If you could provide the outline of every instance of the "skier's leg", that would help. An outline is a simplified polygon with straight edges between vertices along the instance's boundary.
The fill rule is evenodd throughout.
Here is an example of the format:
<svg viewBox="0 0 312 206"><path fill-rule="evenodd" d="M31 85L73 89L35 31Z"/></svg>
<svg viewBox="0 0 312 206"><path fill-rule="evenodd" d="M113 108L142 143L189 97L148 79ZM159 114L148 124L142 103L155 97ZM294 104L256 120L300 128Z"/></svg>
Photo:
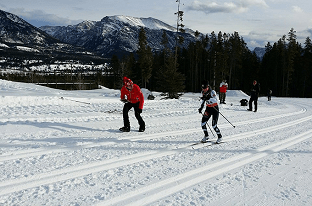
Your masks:
<svg viewBox="0 0 312 206"><path fill-rule="evenodd" d="M250 98L249 103L249 109L247 110L252 111L252 106L253 98Z"/></svg>
<svg viewBox="0 0 312 206"><path fill-rule="evenodd" d="M221 136L222 137L221 133L217 125L219 114L218 110L217 110L213 113L212 118L212 126L215 131L220 139Z"/></svg>
<svg viewBox="0 0 312 206"><path fill-rule="evenodd" d="M217 134L218 138L216 142L217 144L221 143L222 139L222 136L220 131L218 127L217 126L218 119L219 115L219 112L218 107L213 114L212 125L213 128Z"/></svg>
<svg viewBox="0 0 312 206"><path fill-rule="evenodd" d="M206 110L204 114L205 115L203 115L201 123L202 129L206 137L208 137L208 133L206 124L207 124L208 121L211 116L211 114L209 114Z"/></svg>
<svg viewBox="0 0 312 206"><path fill-rule="evenodd" d="M224 102L224 93L221 93L220 91L220 104Z"/></svg>
<svg viewBox="0 0 312 206"><path fill-rule="evenodd" d="M255 110L254 110L256 113L257 109L257 99L255 99L254 102Z"/></svg>
<svg viewBox="0 0 312 206"><path fill-rule="evenodd" d="M145 123L141 116L140 112L139 111L139 103L136 103L134 106L134 110L136 119L137 119L140 126L140 130L144 131L145 129Z"/></svg>
<svg viewBox="0 0 312 206"><path fill-rule="evenodd" d="M124 106L123 111L123 115L124 127L126 128L130 128L130 125L128 113L131 108L132 108L132 104L130 103L125 103Z"/></svg>

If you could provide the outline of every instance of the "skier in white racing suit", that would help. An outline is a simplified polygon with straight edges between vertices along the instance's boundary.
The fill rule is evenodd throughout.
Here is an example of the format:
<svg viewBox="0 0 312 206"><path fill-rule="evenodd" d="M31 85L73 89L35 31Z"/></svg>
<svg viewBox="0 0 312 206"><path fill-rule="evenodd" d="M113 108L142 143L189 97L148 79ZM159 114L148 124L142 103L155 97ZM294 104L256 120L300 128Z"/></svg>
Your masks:
<svg viewBox="0 0 312 206"><path fill-rule="evenodd" d="M215 131L217 134L218 138L216 142L216 143L220 143L222 140L222 136L220 131L217 125L219 115L218 98L216 92L213 90L211 90L209 85L205 80L202 85L202 98L201 96L202 101L201 106L198 110L202 115L202 110L205 104L206 104L206 108L202 118L202 121L201 125L205 136L204 137L201 142L205 143L206 142L208 141L209 137L206 124L212 115L212 126Z"/></svg>

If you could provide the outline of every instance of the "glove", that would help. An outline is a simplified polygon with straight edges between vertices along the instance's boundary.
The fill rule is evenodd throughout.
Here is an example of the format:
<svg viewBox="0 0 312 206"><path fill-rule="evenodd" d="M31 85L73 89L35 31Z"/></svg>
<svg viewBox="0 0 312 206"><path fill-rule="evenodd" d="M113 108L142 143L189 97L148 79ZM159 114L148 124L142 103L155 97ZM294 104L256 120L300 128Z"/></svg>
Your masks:
<svg viewBox="0 0 312 206"><path fill-rule="evenodd" d="M201 115L202 112L202 108L199 108L198 110Z"/></svg>
<svg viewBox="0 0 312 206"><path fill-rule="evenodd" d="M142 109L138 109L137 111L140 115L142 113Z"/></svg>
<svg viewBox="0 0 312 206"><path fill-rule="evenodd" d="M202 100L209 100L211 98L211 94L210 93L206 93L203 97L204 99Z"/></svg>
<svg viewBox="0 0 312 206"><path fill-rule="evenodd" d="M124 103L130 102L126 99L121 99L120 101Z"/></svg>

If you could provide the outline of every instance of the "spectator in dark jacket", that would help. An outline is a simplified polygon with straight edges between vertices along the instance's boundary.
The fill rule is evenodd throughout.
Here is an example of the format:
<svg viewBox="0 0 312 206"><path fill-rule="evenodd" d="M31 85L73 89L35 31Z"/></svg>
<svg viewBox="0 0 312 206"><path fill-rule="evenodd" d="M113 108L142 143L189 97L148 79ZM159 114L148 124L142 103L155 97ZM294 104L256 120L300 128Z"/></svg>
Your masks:
<svg viewBox="0 0 312 206"><path fill-rule="evenodd" d="M257 112L257 103L260 90L260 86L255 79L253 82L253 85L251 91L249 103L249 107L248 111L252 111L252 102L254 102L255 109L254 112Z"/></svg>
<svg viewBox="0 0 312 206"><path fill-rule="evenodd" d="M268 94L268 101L271 101L272 92L273 91L269 89L268 92L267 96Z"/></svg>

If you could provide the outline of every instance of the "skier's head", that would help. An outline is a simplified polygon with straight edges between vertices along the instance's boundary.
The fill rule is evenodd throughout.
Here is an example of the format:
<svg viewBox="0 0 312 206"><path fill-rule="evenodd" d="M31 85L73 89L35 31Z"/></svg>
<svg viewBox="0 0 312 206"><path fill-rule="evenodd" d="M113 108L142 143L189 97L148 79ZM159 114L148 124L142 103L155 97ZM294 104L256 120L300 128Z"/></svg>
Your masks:
<svg viewBox="0 0 312 206"><path fill-rule="evenodd" d="M209 91L209 86L210 88L208 81L207 80L203 80L202 83L202 93L205 93Z"/></svg>
<svg viewBox="0 0 312 206"><path fill-rule="evenodd" d="M123 77L123 80L124 84L128 89L132 89L133 83L134 82L130 79L126 77Z"/></svg>
<svg viewBox="0 0 312 206"><path fill-rule="evenodd" d="M257 81L255 79L253 82L253 85L256 85L257 83Z"/></svg>
<svg viewBox="0 0 312 206"><path fill-rule="evenodd" d="M127 77L123 77L124 86L125 85L129 85L133 84L133 81Z"/></svg>

